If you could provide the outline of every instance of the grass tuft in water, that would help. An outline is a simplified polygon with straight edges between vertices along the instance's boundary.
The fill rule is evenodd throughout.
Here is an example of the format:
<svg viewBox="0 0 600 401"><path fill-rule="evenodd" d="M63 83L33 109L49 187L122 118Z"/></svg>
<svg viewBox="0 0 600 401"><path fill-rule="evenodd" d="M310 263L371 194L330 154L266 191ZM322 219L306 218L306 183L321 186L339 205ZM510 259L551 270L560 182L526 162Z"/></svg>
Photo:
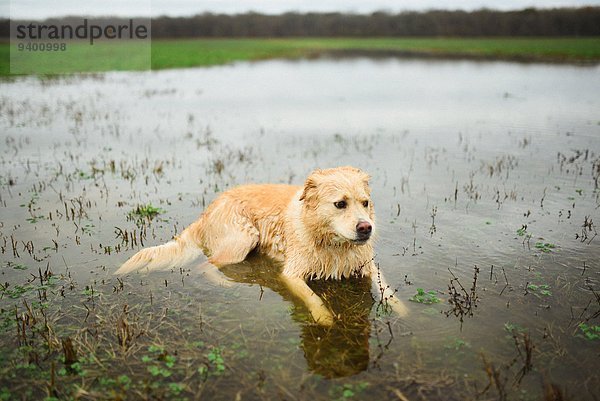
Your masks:
<svg viewBox="0 0 600 401"><path fill-rule="evenodd" d="M149 223L160 215L166 213L166 210L159 207L156 207L151 204L144 205L139 205L133 210L129 212L127 216L129 220L133 220L138 227L142 227Z"/></svg>
<svg viewBox="0 0 600 401"><path fill-rule="evenodd" d="M148 204L146 205L138 205L134 210L129 212L128 216L131 218L144 218L151 219L161 214L167 213L164 209Z"/></svg>
<svg viewBox="0 0 600 401"><path fill-rule="evenodd" d="M556 246L555 244L549 243L540 242L536 242L535 247L545 253L548 253L552 251Z"/></svg>
<svg viewBox="0 0 600 401"><path fill-rule="evenodd" d="M534 284L528 284L526 289L530 290L536 294L539 294L545 296L550 296L553 294L550 290L550 286L546 284L542 284L538 285Z"/></svg>
<svg viewBox="0 0 600 401"><path fill-rule="evenodd" d="M600 340L600 325L591 325L591 326L585 323L582 323L578 326L581 331L586 339L591 341L596 340Z"/></svg>
<svg viewBox="0 0 600 401"><path fill-rule="evenodd" d="M432 290L425 292L425 290L421 288L417 288L417 293L408 299L413 302L425 304L432 304L441 302L437 296L436 291Z"/></svg>

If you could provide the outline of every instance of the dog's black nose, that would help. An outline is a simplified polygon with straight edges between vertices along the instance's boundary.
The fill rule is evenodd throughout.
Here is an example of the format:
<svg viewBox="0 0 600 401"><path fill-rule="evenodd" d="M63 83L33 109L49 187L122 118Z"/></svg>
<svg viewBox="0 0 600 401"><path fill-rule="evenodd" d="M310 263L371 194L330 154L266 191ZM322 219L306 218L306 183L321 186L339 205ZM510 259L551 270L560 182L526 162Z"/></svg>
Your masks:
<svg viewBox="0 0 600 401"><path fill-rule="evenodd" d="M372 231L372 226L369 222L365 221L359 221L359 222L356 226L356 231L358 235L359 238L368 238L370 235Z"/></svg>

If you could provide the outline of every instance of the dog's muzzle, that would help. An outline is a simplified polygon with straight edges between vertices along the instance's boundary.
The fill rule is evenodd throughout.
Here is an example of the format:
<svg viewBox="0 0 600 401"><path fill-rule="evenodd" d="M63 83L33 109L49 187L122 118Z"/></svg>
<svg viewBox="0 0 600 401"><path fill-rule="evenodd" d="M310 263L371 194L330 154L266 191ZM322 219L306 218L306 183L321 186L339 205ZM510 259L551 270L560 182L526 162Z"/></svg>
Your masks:
<svg viewBox="0 0 600 401"><path fill-rule="evenodd" d="M372 226L369 222L364 220L360 220L356 226L356 237L355 241L360 243L364 243L365 242L370 238L372 230Z"/></svg>

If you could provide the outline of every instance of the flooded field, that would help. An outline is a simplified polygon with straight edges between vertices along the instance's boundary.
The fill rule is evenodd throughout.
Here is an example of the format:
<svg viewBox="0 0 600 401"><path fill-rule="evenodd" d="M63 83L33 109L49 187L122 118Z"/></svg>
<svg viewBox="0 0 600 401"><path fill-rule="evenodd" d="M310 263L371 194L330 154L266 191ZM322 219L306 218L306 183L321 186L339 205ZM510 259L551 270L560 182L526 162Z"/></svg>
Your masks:
<svg viewBox="0 0 600 401"><path fill-rule="evenodd" d="M596 223L600 220L600 68L485 62L357 59L342 60L274 61L211 68L139 73L119 73L50 79L24 78L0 82L0 249L0 399L49 399L363 400L368 399L427 400L597 400L600 395L600 249ZM361 279L310 283L341 318L330 330L317 326L276 278L280 266L258 255L222 271L223 284L208 280L194 268L115 277L113 272L141 247L164 243L197 218L207 204L226 188L250 182L301 183L312 168L352 165L370 172L378 229L376 262L411 310L404 320L389 314L372 297L370 284Z"/></svg>

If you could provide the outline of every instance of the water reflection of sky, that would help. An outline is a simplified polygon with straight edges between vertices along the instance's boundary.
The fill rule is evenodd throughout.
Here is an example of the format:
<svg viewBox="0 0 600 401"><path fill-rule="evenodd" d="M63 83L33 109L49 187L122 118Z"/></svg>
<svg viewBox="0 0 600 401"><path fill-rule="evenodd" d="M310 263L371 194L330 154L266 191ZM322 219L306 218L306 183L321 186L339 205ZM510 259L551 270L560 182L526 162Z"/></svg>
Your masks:
<svg viewBox="0 0 600 401"><path fill-rule="evenodd" d="M30 103L70 99L79 103L88 103L88 110L101 107L124 116L132 124L156 130L156 118L166 123L157 127L164 136L177 135L187 120L181 117L191 113L218 132L241 137L260 130L290 134L328 135L337 132L345 134L371 134L376 132L437 131L443 141L443 133L466 130L487 133L510 130L555 132L562 130L575 130L592 119L600 107L597 94L600 90L599 67L587 67L489 62L371 60L358 59L339 61L327 60L294 62L275 61L200 69L171 70L148 73L121 73L107 74L104 80L87 80L42 91L28 81L3 86L4 97L27 99Z"/></svg>

